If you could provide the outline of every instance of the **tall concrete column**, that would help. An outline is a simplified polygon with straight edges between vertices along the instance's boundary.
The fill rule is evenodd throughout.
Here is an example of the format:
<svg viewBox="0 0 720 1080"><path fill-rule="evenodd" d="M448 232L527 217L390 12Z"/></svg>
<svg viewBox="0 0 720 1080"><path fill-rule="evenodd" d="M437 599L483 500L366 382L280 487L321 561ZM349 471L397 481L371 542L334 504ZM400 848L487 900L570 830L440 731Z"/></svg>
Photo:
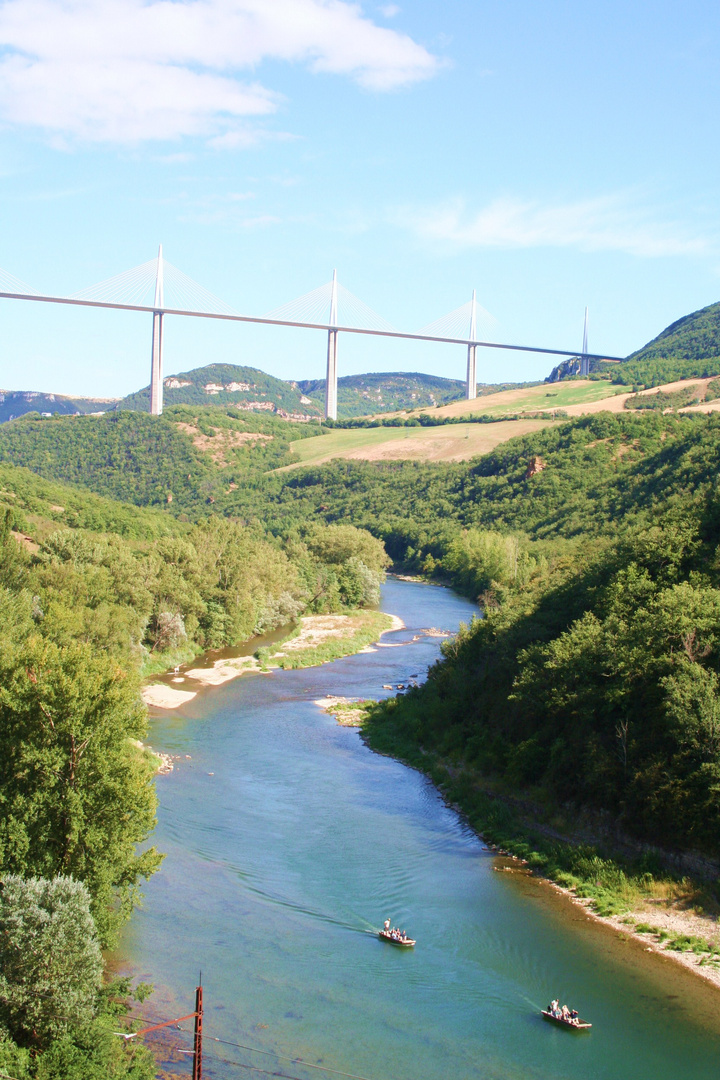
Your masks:
<svg viewBox="0 0 720 1080"><path fill-rule="evenodd" d="M337 379L338 331L329 329L328 334L327 367L325 406L325 418L337 420ZM329 324L331 326L337 325L337 274L335 269L333 275Z"/></svg>
<svg viewBox="0 0 720 1080"><path fill-rule="evenodd" d="M472 344L468 346L467 365L466 400L473 400L477 397L476 346ZM469 337L471 341L475 339L476 335L476 293L473 289L471 308L471 316Z"/></svg>
<svg viewBox="0 0 720 1080"><path fill-rule="evenodd" d="M158 416L162 414L163 408L163 373L162 369L163 353L163 314L162 310L164 302L163 277L163 264L162 245L160 245L158 255L154 304L152 342L151 365L151 414Z"/></svg>

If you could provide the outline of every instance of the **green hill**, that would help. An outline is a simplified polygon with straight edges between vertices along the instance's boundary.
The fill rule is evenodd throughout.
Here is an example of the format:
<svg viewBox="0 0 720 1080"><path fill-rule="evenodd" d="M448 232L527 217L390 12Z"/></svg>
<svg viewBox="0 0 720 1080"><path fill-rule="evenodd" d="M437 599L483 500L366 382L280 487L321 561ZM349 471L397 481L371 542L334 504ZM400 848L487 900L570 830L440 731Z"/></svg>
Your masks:
<svg viewBox="0 0 720 1080"><path fill-rule="evenodd" d="M338 378L338 418L347 418L444 404L462 397L464 393L464 383L460 381L418 373L395 373L391 372L346 376ZM321 408L324 404L325 379L299 381L297 387Z"/></svg>
<svg viewBox="0 0 720 1080"><path fill-rule="evenodd" d="M627 385L639 384L649 387L685 378L704 377L720 374L720 303L715 303L680 319L670 325L644 347L631 354L622 365L613 365L611 373L613 381ZM611 365L600 365L607 370Z"/></svg>
<svg viewBox="0 0 720 1080"><path fill-rule="evenodd" d="M255 368L228 364L212 364L164 378L164 405L234 405L243 411L275 413L297 419L307 416L319 416L322 412L320 405L306 397L295 385L267 374ZM123 398L118 408L150 412L150 386Z"/></svg>

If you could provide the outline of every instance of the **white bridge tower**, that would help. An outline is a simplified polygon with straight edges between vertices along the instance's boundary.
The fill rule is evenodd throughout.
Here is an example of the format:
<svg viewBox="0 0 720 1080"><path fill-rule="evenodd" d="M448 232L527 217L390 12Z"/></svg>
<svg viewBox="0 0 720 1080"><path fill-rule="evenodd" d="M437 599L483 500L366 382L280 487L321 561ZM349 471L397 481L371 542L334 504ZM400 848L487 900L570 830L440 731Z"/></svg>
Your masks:
<svg viewBox="0 0 720 1080"><path fill-rule="evenodd" d="M160 243L157 262L153 319L151 365L151 414L157 416L161 415L163 410L163 380L162 365L163 343L163 307L164 303L163 282L163 260L162 245Z"/></svg>
<svg viewBox="0 0 720 1080"><path fill-rule="evenodd" d="M469 343L467 355L467 367L466 400L475 400L477 393L476 354L477 346ZM475 340L476 334L476 291L473 290L471 305L471 311L469 337L471 342Z"/></svg>
<svg viewBox="0 0 720 1080"><path fill-rule="evenodd" d="M590 373L590 363L588 355L588 327L589 321L588 307L585 308L582 352L581 357L580 376L588 376Z"/></svg>
<svg viewBox="0 0 720 1080"><path fill-rule="evenodd" d="M338 331L330 329L328 333L327 366L325 406L325 418L337 420L337 387ZM337 271L333 270L329 323L331 327L337 325Z"/></svg>

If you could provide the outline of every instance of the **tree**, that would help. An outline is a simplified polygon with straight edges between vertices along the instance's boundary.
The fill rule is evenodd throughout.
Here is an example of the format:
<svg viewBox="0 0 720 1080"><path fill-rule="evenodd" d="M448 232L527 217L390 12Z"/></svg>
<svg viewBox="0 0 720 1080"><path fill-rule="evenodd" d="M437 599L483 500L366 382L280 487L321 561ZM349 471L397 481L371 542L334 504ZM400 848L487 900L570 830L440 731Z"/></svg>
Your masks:
<svg viewBox="0 0 720 1080"><path fill-rule="evenodd" d="M85 886L69 877L23 879L13 874L3 878L0 894L0 1020L17 1043L41 1049L57 1038L90 1022L96 1014L103 967L99 940L90 909L90 894Z"/></svg>
<svg viewBox="0 0 720 1080"><path fill-rule="evenodd" d="M6 872L49 877L69 874L87 885L93 900L93 912L104 945L112 939L114 930L132 908L140 879L149 876L161 860L154 848L138 854L137 848L154 828L156 799L148 767L131 740L142 739L146 729L146 715L135 680L107 656L97 656L85 643L60 647L35 635L16 650L6 649L0 657L0 734L5 752L0 756L0 857Z"/></svg>

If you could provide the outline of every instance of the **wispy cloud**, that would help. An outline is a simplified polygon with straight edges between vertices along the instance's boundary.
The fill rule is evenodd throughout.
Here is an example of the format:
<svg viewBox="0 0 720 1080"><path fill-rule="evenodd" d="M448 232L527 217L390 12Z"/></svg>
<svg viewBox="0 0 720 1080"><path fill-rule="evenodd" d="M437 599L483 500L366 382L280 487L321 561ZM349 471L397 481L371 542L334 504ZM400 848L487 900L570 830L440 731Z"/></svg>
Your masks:
<svg viewBox="0 0 720 1080"><path fill-rule="evenodd" d="M708 251L711 245L708 238L694 233L677 223L654 216L631 199L621 194L552 205L509 197L495 199L479 210L470 209L465 200L458 198L430 206L400 208L391 214L393 221L425 240L455 249L492 247L501 248L562 247L590 251L619 251L642 257L697 254Z"/></svg>
<svg viewBox="0 0 720 1080"><path fill-rule="evenodd" d="M198 136L213 139L216 146L242 147L253 141L241 121L271 115L279 106L281 95L256 81L242 81L241 74L254 71L265 59L305 64L312 72L342 75L373 91L389 91L434 75L439 60L404 33L374 24L355 3L338 0L50 0L0 0L0 118L7 123L37 128L58 139L124 143Z"/></svg>

